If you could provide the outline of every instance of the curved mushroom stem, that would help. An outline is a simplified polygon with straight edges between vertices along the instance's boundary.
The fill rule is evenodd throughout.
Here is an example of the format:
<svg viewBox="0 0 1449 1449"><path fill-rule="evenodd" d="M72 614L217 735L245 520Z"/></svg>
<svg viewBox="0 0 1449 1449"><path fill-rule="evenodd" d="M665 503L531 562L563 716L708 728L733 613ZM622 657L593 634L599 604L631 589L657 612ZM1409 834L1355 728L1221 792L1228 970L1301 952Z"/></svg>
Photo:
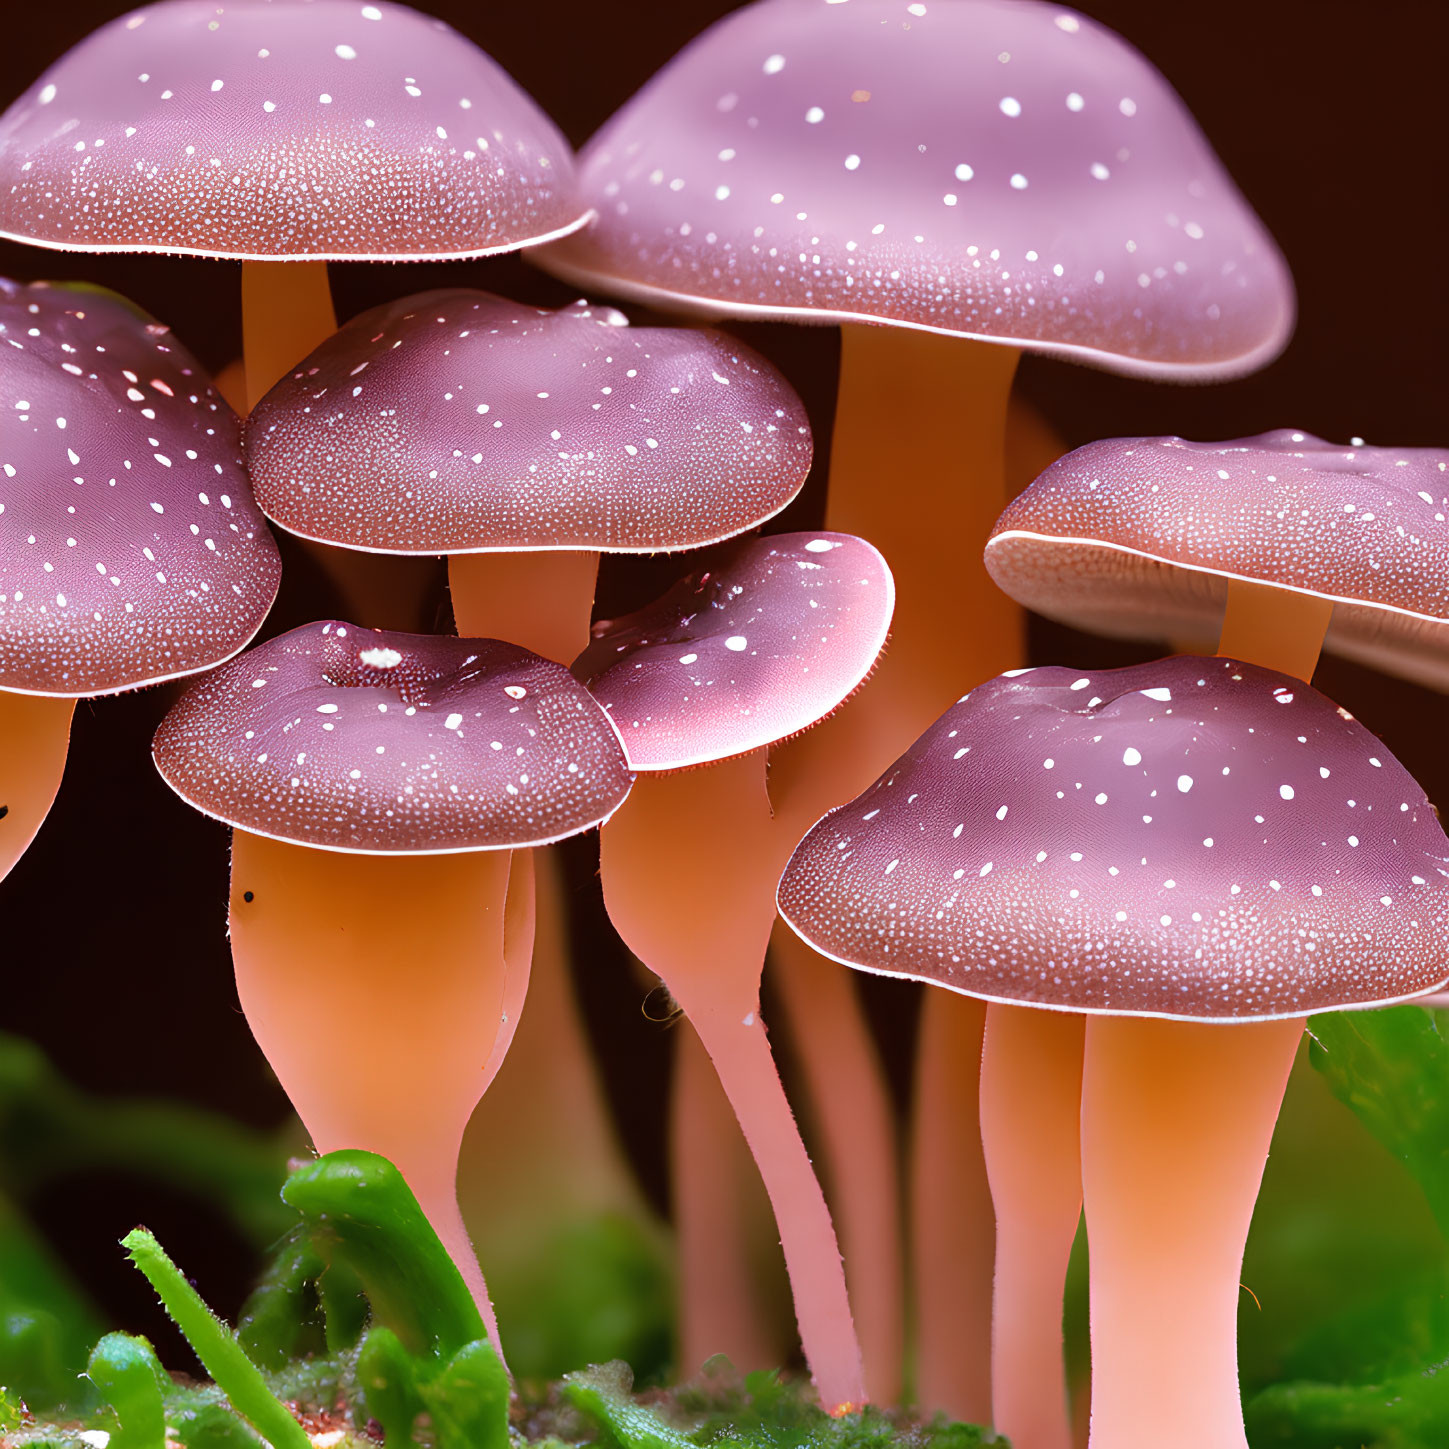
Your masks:
<svg viewBox="0 0 1449 1449"><path fill-rule="evenodd" d="M918 1031L909 1169L911 1268L915 1321L915 1400L927 1412L943 1411L965 1422L990 1423L991 1312L994 1252L994 1218L978 1123L985 1003L951 991L926 989Z"/></svg>
<svg viewBox="0 0 1449 1449"><path fill-rule="evenodd" d="M242 264L242 320L247 412L251 411L276 382L320 344L338 330L325 261L247 261Z"/></svg>
<svg viewBox="0 0 1449 1449"><path fill-rule="evenodd" d="M724 1354L739 1373L776 1368L790 1353L788 1304L769 1292L772 1266L783 1287L782 1264L771 1264L766 1253L779 1257L778 1238L767 1197L737 1120L699 1037L686 1020L675 1025L669 1122L670 1173L678 1246L678 1365L686 1377L716 1354Z"/></svg>
<svg viewBox="0 0 1449 1449"><path fill-rule="evenodd" d="M1217 653L1309 681L1313 677L1333 612L1333 602L1295 591L1233 579L1228 581L1227 604Z"/></svg>
<svg viewBox="0 0 1449 1449"><path fill-rule="evenodd" d="M794 931L777 921L770 947L773 986L781 1001L784 1028L802 1068L812 1119L818 1123L833 1215L839 1226L849 1292L859 1328L868 1392L873 1403L892 1404L901 1400L904 1359L904 1249L900 1188L900 1154L894 1111L881 1059L864 1017L852 973L812 951Z"/></svg>
<svg viewBox="0 0 1449 1449"><path fill-rule="evenodd" d="M60 785L66 762L75 699L0 692L0 881L4 880L29 845L49 812Z"/></svg>
<svg viewBox="0 0 1449 1449"><path fill-rule="evenodd" d="M1102 1016L1087 1024L1083 1083L1082 1165L1091 1265L1092 1408L1090 1449L1246 1449L1236 1359L1237 1318L1243 1250L1278 1110L1305 1021L1228 1025Z"/></svg>
<svg viewBox="0 0 1449 1449"><path fill-rule="evenodd" d="M1010 388L1020 354L1016 349L898 328L851 325L843 328L841 380L833 442L827 527L865 536L882 551L895 576L897 600L891 643L872 678L838 714L774 752L770 789L784 828L799 838L829 807L860 792L967 688L1021 662L1024 646L1022 611L992 583L979 558L1006 499L1004 442ZM932 991L924 1001L909 1222L916 1274L917 1399L927 1411L943 1408L984 1421L988 1370L991 1215L974 1120L966 1121L977 1090L950 1105L946 1083L960 1077L957 1064L934 1044L959 1039L959 1025L938 1019L972 1012L949 991ZM986 1209L973 1228L960 1210L943 1211L939 1202L946 1153L963 1153L949 1174L957 1190ZM973 1284L973 1297L940 1291L946 1281ZM912 485L912 506L901 507L902 481ZM979 1368L966 1369L961 1353L979 1354Z"/></svg>
<svg viewBox="0 0 1449 1449"><path fill-rule="evenodd" d="M582 550L454 554L449 556L449 575L456 623L460 637L490 637L515 643L567 666L587 647L599 564L599 552Z"/></svg>
<svg viewBox="0 0 1449 1449"><path fill-rule="evenodd" d="M983 1147L996 1218L996 1256L993 1313L992 1382L993 1426L1019 1449L1072 1449L1063 1354L1063 1298L1066 1275L1082 1205L1080 1137L1084 1019L1080 1015L993 1003L987 1007L981 1074L980 1116Z"/></svg>
<svg viewBox="0 0 1449 1449"><path fill-rule="evenodd" d="M775 914L774 890L793 836L782 836L771 818L763 750L700 769L664 775L644 774L601 834L601 872L608 913L628 946L663 980L700 1035L740 1122L771 1199L780 1233L804 1352L823 1405L834 1414L865 1403L860 1351L847 1297L843 1270L830 1215L780 1083L759 1011L760 976Z"/></svg>
<svg viewBox="0 0 1449 1449"><path fill-rule="evenodd" d="M309 849L236 830L234 834L229 924L239 995L248 1023L320 1152L359 1147L385 1155L400 1169L474 1295L496 1349L499 1343L493 1310L456 1203L455 1178L462 1133L483 1091L492 1045L500 1033L509 977L531 953L531 897L521 891L508 919L509 851L427 856L374 856Z"/></svg>

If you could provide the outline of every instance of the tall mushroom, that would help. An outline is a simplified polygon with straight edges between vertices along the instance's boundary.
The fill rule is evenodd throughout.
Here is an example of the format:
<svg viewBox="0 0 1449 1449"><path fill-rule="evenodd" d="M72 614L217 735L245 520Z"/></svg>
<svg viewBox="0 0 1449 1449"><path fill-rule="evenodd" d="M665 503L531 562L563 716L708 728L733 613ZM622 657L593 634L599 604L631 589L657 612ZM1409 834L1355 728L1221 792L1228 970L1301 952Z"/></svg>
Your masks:
<svg viewBox="0 0 1449 1449"><path fill-rule="evenodd" d="M193 358L168 331L117 296L94 289L20 285L0 277L0 879L8 873L42 823L61 781L74 701L118 692L209 669L246 646L270 609L280 581L279 554L253 501L241 459L238 422Z"/></svg>
<svg viewBox="0 0 1449 1449"><path fill-rule="evenodd" d="M369 631L336 621L304 626L250 651L190 689L164 718L153 746L157 769L184 800L233 828L231 938L239 992L250 1025L320 1152L353 1146L380 1153L397 1164L473 1290L496 1346L497 1326L453 1196L457 1152L469 1116L495 1072L516 1022L516 983L531 950L531 910L506 912L512 852L594 827L619 805L631 784L623 753L606 715L562 667L507 643ZM512 870L528 870L529 856L520 853Z"/></svg>
<svg viewBox="0 0 1449 1449"><path fill-rule="evenodd" d="M209 0L160 0L107 23L59 59L0 118L0 236L66 251L182 253L242 261L249 403L253 404L290 365L336 328L327 283L327 261L438 260L481 257L538 243L583 225L589 211L575 200L571 151L555 126L491 58L445 24L392 1L312 0L303 5L236 0L220 10Z"/></svg>
<svg viewBox="0 0 1449 1449"><path fill-rule="evenodd" d="M886 638L894 595L889 571L873 546L845 534L789 534L733 545L647 609L595 627L595 641L574 665L618 726L638 782L630 804L602 833L601 869L606 905L625 942L667 985L705 1044L765 1180L779 1227L805 1354L824 1407L838 1413L865 1402L861 1360L831 1219L779 1082L758 1008L761 972L775 913L772 887L791 844L772 813L765 785L767 749L837 709L867 676Z"/></svg>
<svg viewBox="0 0 1449 1449"><path fill-rule="evenodd" d="M896 0L763 0L727 16L694 41L608 122L580 154L580 187L597 220L537 255L543 265L573 281L703 313L841 323L843 358L826 525L872 538L890 562L901 592L891 651L855 709L777 756L771 794L802 832L824 810L868 781L970 682L1022 663L1021 614L971 567L1001 506L1006 401L1019 352L1031 350L1152 379L1205 382L1253 370L1279 353L1293 325L1292 287L1281 257L1166 80L1120 37L1068 9L1013 0L941 0L921 7ZM964 1337L956 1306L979 1293L959 1220L916 1191L918 1387L924 1403L970 1417L985 1413L985 1386L964 1380L961 1363L986 1355ZM928 996L918 1071L918 1188L963 1138L946 1087L982 1026L980 1008ZM905 479L915 505L905 509L885 477Z"/></svg>
<svg viewBox="0 0 1449 1449"><path fill-rule="evenodd" d="M1094 1449L1246 1449L1237 1381L1236 1317L1242 1249L1283 1087L1308 1012L1385 1004L1430 990L1449 973L1449 846L1432 807L1407 772L1347 713L1300 681L1235 661L1184 656L1116 671L1030 670L988 681L954 706L867 793L823 819L796 850L779 888L782 915L827 955L860 967L1024 1007L1086 1014L1081 1143L1091 1263Z"/></svg>

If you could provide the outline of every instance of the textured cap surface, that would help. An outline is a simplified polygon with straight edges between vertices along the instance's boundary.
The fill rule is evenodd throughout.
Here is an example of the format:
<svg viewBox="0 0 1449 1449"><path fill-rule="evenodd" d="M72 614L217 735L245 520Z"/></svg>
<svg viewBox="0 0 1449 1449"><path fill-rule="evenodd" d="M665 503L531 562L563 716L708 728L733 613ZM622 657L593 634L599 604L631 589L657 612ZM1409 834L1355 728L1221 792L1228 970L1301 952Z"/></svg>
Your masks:
<svg viewBox="0 0 1449 1449"><path fill-rule="evenodd" d="M238 421L194 359L167 330L112 294L84 288L22 286L0 278L0 690L77 697L109 693L212 667L242 648L261 625L277 593L281 568L277 549L252 498L242 463Z"/></svg>
<svg viewBox="0 0 1449 1449"><path fill-rule="evenodd" d="M1250 370L1280 351L1292 326L1293 288L1281 256L1164 78L1137 51L1091 20L1040 0L762 0L723 19L681 53L602 129L580 157L581 187L599 214L592 226L542 255L543 264L571 278L633 294L691 300L716 313L876 320L1015 343L1128 372L1206 377Z"/></svg>
<svg viewBox="0 0 1449 1449"><path fill-rule="evenodd" d="M65 249L186 252L237 258L414 258L482 255L558 235L583 221L587 209L576 200L570 149L552 123L496 63L452 29L403 5L340 0L166 0L111 21L61 58L0 119L0 234Z"/></svg>
<svg viewBox="0 0 1449 1449"><path fill-rule="evenodd" d="M757 353L719 332L633 327L613 309L538 310L478 291L452 290L423 294L370 310L335 334L264 398L246 425L248 463L261 507L283 527L309 537L382 552L425 553L542 549L659 550L702 546L750 529L785 507L804 483L813 450L805 409L788 383Z"/></svg>
<svg viewBox="0 0 1449 1449"><path fill-rule="evenodd" d="M1114 439L1090 444L1060 459L1006 509L987 544L986 565L1001 588L1030 608L1078 627L1115 635L1163 637L1214 645L1230 577L1276 585L1336 601L1327 648L1441 688L1449 688L1449 450L1336 445L1295 429L1201 444L1175 437Z"/></svg>
<svg viewBox="0 0 1449 1449"><path fill-rule="evenodd" d="M442 853L539 845L597 826L624 800L631 783L619 740L603 711L563 667L507 643L377 631L331 621L303 627L265 643L193 686L164 718L152 747L158 769L175 791L202 812L253 833L321 848L366 853Z"/></svg>
<svg viewBox="0 0 1449 1449"><path fill-rule="evenodd" d="M594 626L595 640L573 666L619 727L632 768L648 772L684 768L747 753L800 732L832 713L866 678L886 640L894 605L894 583L884 559L871 545L846 533L781 534L732 545L642 611Z"/></svg>
<svg viewBox="0 0 1449 1449"><path fill-rule="evenodd" d="M870 790L825 817L799 845L780 883L779 904L786 919L816 950L865 969L922 979L993 1000L1089 1012L1228 1021L1288 1017L1328 1008L1382 1004L1437 988L1449 975L1449 843L1421 789L1379 742L1331 701L1297 680L1230 660L1182 657L1091 675L1057 667L992 679L952 707Z"/></svg>

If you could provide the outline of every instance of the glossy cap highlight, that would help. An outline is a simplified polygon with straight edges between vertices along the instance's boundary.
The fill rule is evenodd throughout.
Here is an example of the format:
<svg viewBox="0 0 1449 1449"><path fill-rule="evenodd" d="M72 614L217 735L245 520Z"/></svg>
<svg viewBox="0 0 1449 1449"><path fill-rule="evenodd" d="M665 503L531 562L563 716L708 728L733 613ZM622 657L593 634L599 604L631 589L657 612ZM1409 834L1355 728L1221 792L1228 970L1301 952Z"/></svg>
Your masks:
<svg viewBox="0 0 1449 1449"><path fill-rule="evenodd" d="M869 543L847 534L818 532L779 535L733 544L644 610L594 626L594 641L573 667L610 714L623 739L632 769L664 771L709 763L765 747L800 732L832 713L867 677L886 640L894 605L894 583L884 559Z"/></svg>

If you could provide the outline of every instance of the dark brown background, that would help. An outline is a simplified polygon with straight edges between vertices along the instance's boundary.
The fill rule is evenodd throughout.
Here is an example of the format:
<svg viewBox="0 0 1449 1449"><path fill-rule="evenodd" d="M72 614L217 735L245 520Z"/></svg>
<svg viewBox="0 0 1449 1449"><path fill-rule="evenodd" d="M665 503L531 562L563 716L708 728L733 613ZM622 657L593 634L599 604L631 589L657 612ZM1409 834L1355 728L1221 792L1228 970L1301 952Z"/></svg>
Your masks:
<svg viewBox="0 0 1449 1449"><path fill-rule="evenodd" d="M1258 376L1211 389L1160 388L1052 362L1026 362L1020 382L1072 445L1112 434L1171 432L1209 439L1292 425L1341 440L1357 434L1382 443L1447 444L1445 193L1449 170L1442 105L1449 6L1356 0L1094 0L1090 12L1132 39L1176 84L1288 255L1300 285L1301 326L1285 358ZM97 1090L168 1092L224 1108L260 1125L280 1120L286 1108L237 1011L224 938L226 834L179 804L152 773L146 743L171 694L165 689L79 707L67 779L49 823L0 892L1 1027L41 1039L69 1075ZM719 0L613 6L593 0L534 0L513 6L433 0L429 7L491 51L579 143L683 43L729 7ZM221 1225L194 1205L142 1183L98 1177L47 1196L44 1225L120 1322L141 1326L149 1294L121 1263L113 1240L141 1218L158 1230L223 1312L233 1312L251 1265ZM639 1012L641 989L620 965L597 914L586 847L575 853L581 981L634 1150L653 1191L660 1186L664 1030ZM18 278L83 277L124 291L168 323L216 369L237 353L237 268L193 259L64 256L0 244L0 273ZM1449 798L1444 699L1329 660L1318 682L1387 738L1438 799ZM337 266L333 285L343 318L389 297L457 281L555 305L574 295L512 258L461 266ZM27 5L11 0L0 58L0 104L8 103L52 59L118 10L106 0ZM759 325L740 330L789 374L807 401L822 445L828 438L837 343L831 330ZM1123 650L1044 626L1033 633L1040 662L1126 663ZM871 990L898 1076L909 1048L910 993ZM332 611L299 567L292 570L272 629ZM605 567L604 608L644 596L670 570ZM782 525L809 527L823 468Z"/></svg>

